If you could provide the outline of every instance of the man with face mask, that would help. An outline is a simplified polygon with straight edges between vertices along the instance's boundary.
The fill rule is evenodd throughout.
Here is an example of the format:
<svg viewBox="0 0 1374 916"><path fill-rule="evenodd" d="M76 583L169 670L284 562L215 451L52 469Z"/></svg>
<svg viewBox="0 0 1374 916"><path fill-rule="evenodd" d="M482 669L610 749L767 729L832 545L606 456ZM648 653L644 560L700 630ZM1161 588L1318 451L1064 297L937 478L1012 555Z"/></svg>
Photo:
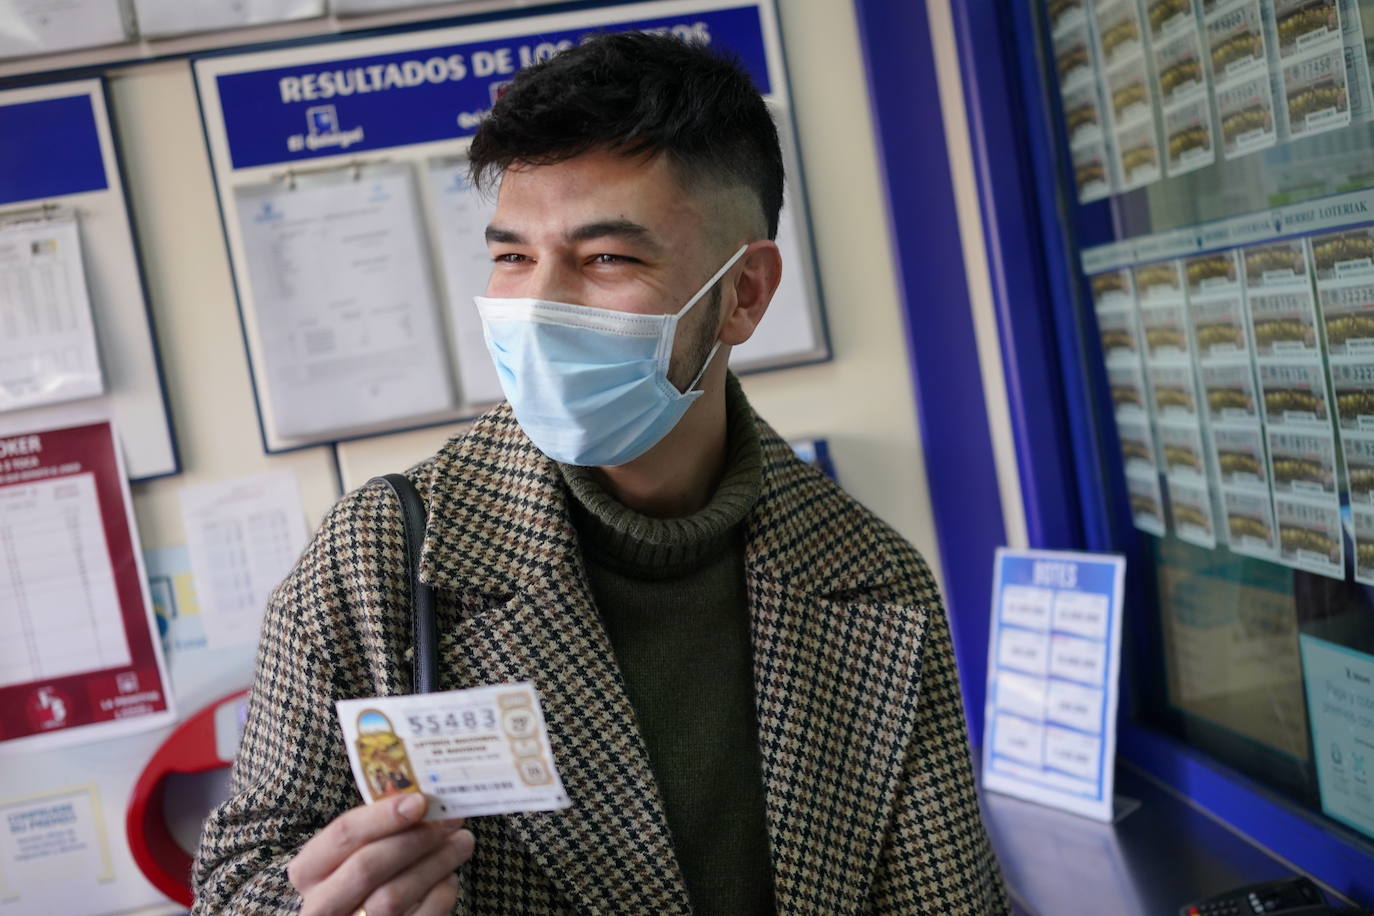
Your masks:
<svg viewBox="0 0 1374 916"><path fill-rule="evenodd" d="M367 486L340 501L270 605L232 795L208 820L196 862L197 911L349 913L1005 913L1006 901L973 794L959 691L945 614L925 563L899 536L803 462L751 410L726 361L762 320L783 270L775 239L784 182L777 134L762 99L736 64L674 38L630 34L602 36L518 74L472 141L473 178L500 191L487 239L494 263L486 295L476 303L507 401L408 474L427 500L428 524L419 575L437 589L441 690L531 679L540 690L554 757L573 805L565 811L480 818L464 824L425 824L397 798L360 807L332 709L335 699L407 692L408 600L398 507L382 486Z"/></svg>

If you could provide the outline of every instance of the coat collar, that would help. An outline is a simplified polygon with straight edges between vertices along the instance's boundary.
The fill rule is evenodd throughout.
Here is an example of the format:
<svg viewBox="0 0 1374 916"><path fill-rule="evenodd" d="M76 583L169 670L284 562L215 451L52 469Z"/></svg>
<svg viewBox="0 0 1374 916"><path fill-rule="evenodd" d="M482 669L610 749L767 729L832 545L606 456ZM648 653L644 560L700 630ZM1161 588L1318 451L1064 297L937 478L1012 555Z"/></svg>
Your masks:
<svg viewBox="0 0 1374 916"><path fill-rule="evenodd" d="M450 441L434 459L428 479L428 525L421 558L421 579L437 587L502 594L547 590L548 584L581 570L577 534L571 523L564 485L555 463L537 450L521 430L508 405L504 403L477 420L467 433ZM813 470L796 459L789 445L759 420L764 464L763 489L747 522L748 564L754 574L788 584L790 590L820 598L892 586L900 576L905 543L890 530L861 550L836 549L838 539L853 533L829 527L852 513L852 503L821 481Z"/></svg>
<svg viewBox="0 0 1374 916"><path fill-rule="evenodd" d="M429 521L421 561L422 580L459 595L463 613L441 645L442 663L460 679L448 686L531 680L540 686L557 765L574 805L565 812L515 815L504 821L555 885L582 910L618 909L683 914L690 910L653 772L609 642L588 589L560 473L524 436L507 404L492 410L436 456L427 479ZM746 524L746 574L754 651L754 684L778 911L862 910L909 741L924 610L891 598L908 594L913 569L906 543L795 457L786 443L760 421L764 465L762 492Z"/></svg>

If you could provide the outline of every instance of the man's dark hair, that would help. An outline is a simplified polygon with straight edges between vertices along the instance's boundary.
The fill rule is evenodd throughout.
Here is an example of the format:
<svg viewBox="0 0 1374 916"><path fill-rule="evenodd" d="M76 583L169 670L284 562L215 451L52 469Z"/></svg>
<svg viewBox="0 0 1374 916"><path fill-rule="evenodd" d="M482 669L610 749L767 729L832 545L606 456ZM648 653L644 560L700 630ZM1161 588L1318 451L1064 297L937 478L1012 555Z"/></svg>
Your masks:
<svg viewBox="0 0 1374 916"><path fill-rule="evenodd" d="M697 43L665 35L642 33L611 33L598 36L518 73L492 108L473 139L469 153L472 180L480 188L512 166L556 164L600 147L631 157L665 154L684 182L704 181L745 187L757 196L770 239L775 238L783 196L784 171L776 127L758 91L740 64Z"/></svg>

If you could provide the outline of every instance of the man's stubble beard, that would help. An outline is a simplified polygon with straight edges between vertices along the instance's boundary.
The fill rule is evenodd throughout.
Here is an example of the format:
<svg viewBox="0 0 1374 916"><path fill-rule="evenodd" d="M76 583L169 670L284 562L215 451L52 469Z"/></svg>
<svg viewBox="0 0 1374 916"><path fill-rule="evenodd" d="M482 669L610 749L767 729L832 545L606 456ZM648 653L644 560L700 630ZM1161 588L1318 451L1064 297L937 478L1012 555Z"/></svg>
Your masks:
<svg viewBox="0 0 1374 916"><path fill-rule="evenodd" d="M686 387L703 369L703 365L716 342L720 315L721 289L718 281L706 296L706 301L697 303L689 312L689 316L699 312L705 313L687 329L679 323L679 330L690 330L690 341L681 357L675 354L670 361L669 380L681 392L685 392Z"/></svg>

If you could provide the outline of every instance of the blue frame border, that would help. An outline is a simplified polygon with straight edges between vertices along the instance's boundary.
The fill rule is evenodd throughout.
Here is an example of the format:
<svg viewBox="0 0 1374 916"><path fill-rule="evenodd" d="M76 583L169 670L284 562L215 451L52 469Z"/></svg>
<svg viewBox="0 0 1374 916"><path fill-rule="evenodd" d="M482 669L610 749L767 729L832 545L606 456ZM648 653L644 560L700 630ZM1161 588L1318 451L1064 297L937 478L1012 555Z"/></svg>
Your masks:
<svg viewBox="0 0 1374 916"><path fill-rule="evenodd" d="M167 431L171 455L171 469L129 478L129 483L135 484L177 476L184 470L175 422L168 396L165 371L136 219L129 193L128 171L119 142L117 115L111 97L108 77L103 70L32 74L20 79L0 80L0 91L41 86L52 86L94 79L99 80L99 92L111 138L111 158L120 183L120 202L126 221L134 254L134 263L149 339L160 404Z"/></svg>
<svg viewBox="0 0 1374 916"><path fill-rule="evenodd" d="M1130 525L1122 476L1111 464L1118 457L1106 399L1092 395L1105 389L1104 369L1090 357L1091 316L1080 315L1075 301L1084 284L1072 255L1075 236L1108 235L1112 215L1106 201L1067 212L1058 192L1073 184L1054 132L1058 101L1044 90L1035 3L951 0L972 146L1031 547L1123 551L1136 568L1149 546ZM853 0L860 26L880 155L889 191L891 223L933 504L970 728L976 744L980 743L990 600L988 564L1004 536L976 354L952 197L925 6L894 0ZM1374 859L1365 840L1267 791L1181 742L1132 722L1129 676L1121 694L1118 754L1227 824L1330 886L1357 900L1374 900ZM1150 645L1149 615L1128 610L1137 645ZM1129 590L1142 610L1153 599L1151 583L1139 581ZM943 315L925 306L940 301Z"/></svg>
<svg viewBox="0 0 1374 916"><path fill-rule="evenodd" d="M1338 835L1336 827L1216 762L1182 742L1123 720L1119 723L1118 744L1122 756L1140 770L1162 782L1223 823L1354 901L1366 903L1374 899L1374 859L1367 844L1354 838L1354 830L1345 830L1349 837Z"/></svg>

